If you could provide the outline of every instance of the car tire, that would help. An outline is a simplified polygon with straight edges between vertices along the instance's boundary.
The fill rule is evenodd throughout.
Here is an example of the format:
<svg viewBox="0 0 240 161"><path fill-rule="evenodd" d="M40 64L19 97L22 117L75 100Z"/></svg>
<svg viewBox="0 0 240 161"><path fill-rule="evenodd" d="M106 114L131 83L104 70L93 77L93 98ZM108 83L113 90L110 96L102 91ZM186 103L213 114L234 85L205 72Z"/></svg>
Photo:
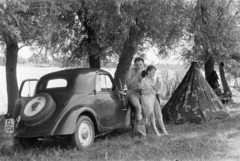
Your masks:
<svg viewBox="0 0 240 161"><path fill-rule="evenodd" d="M34 147L36 144L37 146L38 140L37 138L20 138L18 139L21 146L26 149Z"/></svg>
<svg viewBox="0 0 240 161"><path fill-rule="evenodd" d="M20 112L21 119L23 120L26 125L30 126L34 126L42 124L44 122L50 118L54 112L56 108L56 104L52 97L49 94L45 93L41 93L39 94L38 94L28 101L23 107Z"/></svg>
<svg viewBox="0 0 240 161"><path fill-rule="evenodd" d="M87 116L80 116L80 117L77 122L75 132L72 136L72 139L73 143L79 150L86 149L92 146L94 142L95 135L95 131L93 123L91 119Z"/></svg>

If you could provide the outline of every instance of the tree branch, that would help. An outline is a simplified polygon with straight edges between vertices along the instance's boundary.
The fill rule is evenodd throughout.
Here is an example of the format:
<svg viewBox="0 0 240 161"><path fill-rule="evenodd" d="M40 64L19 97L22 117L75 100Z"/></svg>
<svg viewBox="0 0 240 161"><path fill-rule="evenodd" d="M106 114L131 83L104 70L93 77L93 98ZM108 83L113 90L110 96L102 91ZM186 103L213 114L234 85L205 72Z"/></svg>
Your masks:
<svg viewBox="0 0 240 161"><path fill-rule="evenodd" d="M10 14L10 15L15 21L17 25L27 38L31 38L30 37L25 31L22 27L19 22L15 16Z"/></svg>
<svg viewBox="0 0 240 161"><path fill-rule="evenodd" d="M28 45L21 45L23 46L19 47L19 50L24 47Z"/></svg>

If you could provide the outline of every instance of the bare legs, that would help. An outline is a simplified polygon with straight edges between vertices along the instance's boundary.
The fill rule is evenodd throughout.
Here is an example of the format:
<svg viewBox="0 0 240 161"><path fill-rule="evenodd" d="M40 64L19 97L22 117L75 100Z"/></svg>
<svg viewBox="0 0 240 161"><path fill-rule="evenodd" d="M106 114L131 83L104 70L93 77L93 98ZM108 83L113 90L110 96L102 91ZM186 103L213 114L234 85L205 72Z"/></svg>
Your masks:
<svg viewBox="0 0 240 161"><path fill-rule="evenodd" d="M156 124L155 115L153 111L150 116L150 122L154 131L157 136L160 136L160 134L157 129Z"/></svg>
<svg viewBox="0 0 240 161"><path fill-rule="evenodd" d="M131 115L132 111L130 107L127 109L125 120L125 124L127 127L130 126L131 122Z"/></svg>
<svg viewBox="0 0 240 161"><path fill-rule="evenodd" d="M168 133L165 128L165 126L163 122L163 119L160 105L157 99L155 99L154 103L154 107L153 111L150 115L149 120L154 131L157 136L160 136L160 134L157 128L157 124L158 125L160 129L163 133L168 134ZM133 94L128 97L128 101L134 106L136 113L136 120L139 121L143 119L142 112L142 107L140 103L140 99L138 95ZM130 120L125 121L126 125L130 124ZM131 113L131 110L126 111Z"/></svg>
<svg viewBox="0 0 240 161"><path fill-rule="evenodd" d="M160 128L163 133L168 134L168 133L165 128L165 126L163 122L163 120L161 108L159 103L157 99L155 99L154 106L154 111L157 123L160 127Z"/></svg>
<svg viewBox="0 0 240 161"><path fill-rule="evenodd" d="M142 112L142 108L140 102L140 95L136 94L132 94L128 97L128 101L134 106L136 112L135 113L136 120L135 123L134 128L134 132L136 132L140 134L145 137L146 137L146 129L143 119Z"/></svg>
<svg viewBox="0 0 240 161"><path fill-rule="evenodd" d="M143 116L142 118L142 108L140 103L140 99L138 95L132 94L128 97L129 102L133 105L136 111L136 119L138 120L142 120Z"/></svg>

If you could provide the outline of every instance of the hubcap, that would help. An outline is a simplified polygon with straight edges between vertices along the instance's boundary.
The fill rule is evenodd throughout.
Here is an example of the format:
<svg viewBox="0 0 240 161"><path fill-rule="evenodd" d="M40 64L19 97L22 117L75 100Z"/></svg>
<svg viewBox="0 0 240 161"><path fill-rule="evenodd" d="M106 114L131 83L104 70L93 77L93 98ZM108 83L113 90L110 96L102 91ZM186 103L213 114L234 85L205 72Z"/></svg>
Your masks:
<svg viewBox="0 0 240 161"><path fill-rule="evenodd" d="M88 136L88 132L86 128L85 127L82 131L82 135L83 139L86 139Z"/></svg>
<svg viewBox="0 0 240 161"><path fill-rule="evenodd" d="M46 103L46 101L47 101L45 97L44 97L41 96L37 97L33 99L29 102L27 104L24 110L24 114L29 117L30 117L37 114L38 113L45 107Z"/></svg>
<svg viewBox="0 0 240 161"><path fill-rule="evenodd" d="M33 104L31 108L32 111L35 111L38 107L40 104L41 103L37 102Z"/></svg>
<svg viewBox="0 0 240 161"><path fill-rule="evenodd" d="M93 138L93 130L90 123L87 121L83 121L80 125L78 131L78 136L79 140L82 145L82 146L86 146L90 145L91 142Z"/></svg>

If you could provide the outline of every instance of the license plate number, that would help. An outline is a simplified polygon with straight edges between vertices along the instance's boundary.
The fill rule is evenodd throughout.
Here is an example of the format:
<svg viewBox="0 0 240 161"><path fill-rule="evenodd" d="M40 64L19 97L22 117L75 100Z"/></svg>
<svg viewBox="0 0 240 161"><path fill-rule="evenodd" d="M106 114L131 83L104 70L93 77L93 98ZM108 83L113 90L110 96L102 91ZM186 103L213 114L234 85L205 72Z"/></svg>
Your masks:
<svg viewBox="0 0 240 161"><path fill-rule="evenodd" d="M5 119L5 132L8 133L14 133L14 119L12 118L10 119Z"/></svg>

